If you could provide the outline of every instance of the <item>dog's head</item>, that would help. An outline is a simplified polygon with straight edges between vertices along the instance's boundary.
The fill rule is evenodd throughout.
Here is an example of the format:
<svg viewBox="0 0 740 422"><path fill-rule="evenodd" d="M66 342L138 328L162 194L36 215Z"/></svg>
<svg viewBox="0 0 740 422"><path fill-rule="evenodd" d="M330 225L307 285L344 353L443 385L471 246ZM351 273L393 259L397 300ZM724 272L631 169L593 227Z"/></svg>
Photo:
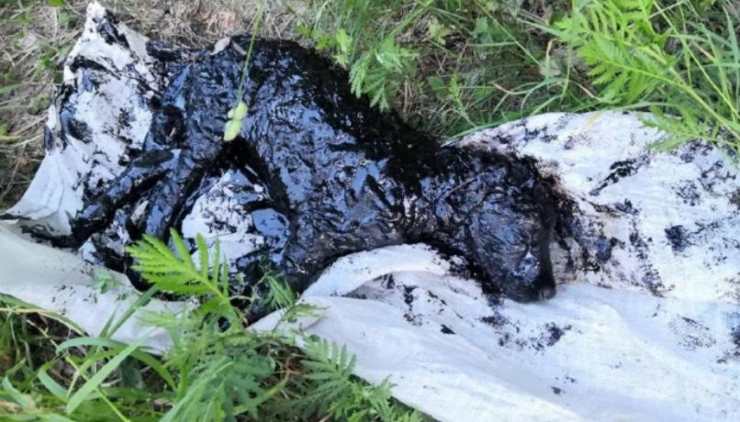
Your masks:
<svg viewBox="0 0 740 422"><path fill-rule="evenodd" d="M533 206L519 207L511 207L502 201L490 201L481 207L478 212L472 215L468 236L478 258L478 264L496 290L499 290L507 297L520 302L529 302L552 298L555 293L555 283L552 272L549 250L552 227L550 219Z"/></svg>
<svg viewBox="0 0 740 422"><path fill-rule="evenodd" d="M549 186L540 178L536 170L526 162L493 155L484 154L470 157L470 162L474 162L474 182L468 185L460 198L466 208L464 226L456 230L465 230L466 243L480 271L484 273L486 286L516 301L529 302L552 298L555 293L555 282L553 277L549 250L555 219L554 197Z"/></svg>

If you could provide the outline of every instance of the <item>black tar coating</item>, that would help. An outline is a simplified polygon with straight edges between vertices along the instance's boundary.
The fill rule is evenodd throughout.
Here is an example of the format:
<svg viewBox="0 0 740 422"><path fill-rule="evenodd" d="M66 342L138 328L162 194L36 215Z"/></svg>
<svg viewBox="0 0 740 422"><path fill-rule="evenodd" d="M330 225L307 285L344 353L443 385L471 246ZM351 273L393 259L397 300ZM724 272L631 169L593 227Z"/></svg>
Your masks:
<svg viewBox="0 0 740 422"><path fill-rule="evenodd" d="M103 194L88 198L84 210L72 221L73 233L71 239L57 239L57 243L75 247L110 224L117 211L134 202L147 203L142 215L130 213L125 225L134 240L146 233L166 239L170 227L178 228L197 198L227 169L239 169L252 179L246 182L266 186L268 198L242 198L246 211L266 216L255 229L268 240L265 249L240 258L238 268L249 276L257 276L257 264L266 258L300 292L324 268L343 255L389 245L417 242L429 243L444 252L464 256L489 293L501 293L520 302L552 297L555 291L548 249L553 223L553 200L549 189L529 163L478 150L443 146L407 126L393 113L380 113L349 92L347 74L326 60L292 42L259 40L255 44L242 100L250 107L237 140L228 143L221 141L227 113L235 104L248 36L234 37L230 46L213 55L210 51L183 54L155 43L149 45L150 54L164 63L162 67L172 74L169 86L155 105L154 119L143 150ZM106 262L120 266L122 258L110 250Z"/></svg>

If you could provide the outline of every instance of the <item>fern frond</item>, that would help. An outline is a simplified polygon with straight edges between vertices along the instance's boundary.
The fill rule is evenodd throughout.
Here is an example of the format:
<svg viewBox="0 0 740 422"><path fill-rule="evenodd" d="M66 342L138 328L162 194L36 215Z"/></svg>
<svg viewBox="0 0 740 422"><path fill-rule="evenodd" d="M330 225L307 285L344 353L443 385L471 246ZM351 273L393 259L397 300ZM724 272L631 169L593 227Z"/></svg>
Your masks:
<svg viewBox="0 0 740 422"><path fill-rule="evenodd" d="M194 261L189 248L181 236L175 230L170 231L174 251L169 248L162 241L151 236L145 235L142 240L127 248L128 253L135 258L136 262L133 269L139 272L144 279L164 291L177 294L200 295L212 294L225 300L228 293L227 287L224 283L228 278L226 267L220 258L220 249L217 242L213 258L209 257L209 250L204 238L200 235L196 236L197 255L199 259L199 266Z"/></svg>
<svg viewBox="0 0 740 422"><path fill-rule="evenodd" d="M313 371L308 376L309 379L318 380L333 380L339 383L346 382L351 375L355 365L355 357L349 354L345 346L339 347L336 343L331 343L324 339L315 339L307 341L305 349L307 358L302 364Z"/></svg>
<svg viewBox="0 0 740 422"><path fill-rule="evenodd" d="M561 31L558 35L575 48L579 55L590 68L589 74L593 79L592 84L602 87L601 95L602 101L620 105L631 104L655 91L666 79L667 66L670 60L664 52L666 34L655 32L651 21L655 4L655 0L608 0L601 2L587 2L570 17L559 22L556 27Z"/></svg>
<svg viewBox="0 0 740 422"><path fill-rule="evenodd" d="M390 99L400 84L400 80L407 76L417 56L412 50L401 47L389 36L371 50L362 54L352 66L350 73L350 83L352 93L357 96L368 95L372 106L377 106L382 110L390 109Z"/></svg>
<svg viewBox="0 0 740 422"><path fill-rule="evenodd" d="M286 281L281 278L276 274L272 272L267 272L259 282L266 284L267 290L267 295L265 299L265 303L268 308L273 310L278 309L284 309L292 307L296 304L298 297L295 292Z"/></svg>

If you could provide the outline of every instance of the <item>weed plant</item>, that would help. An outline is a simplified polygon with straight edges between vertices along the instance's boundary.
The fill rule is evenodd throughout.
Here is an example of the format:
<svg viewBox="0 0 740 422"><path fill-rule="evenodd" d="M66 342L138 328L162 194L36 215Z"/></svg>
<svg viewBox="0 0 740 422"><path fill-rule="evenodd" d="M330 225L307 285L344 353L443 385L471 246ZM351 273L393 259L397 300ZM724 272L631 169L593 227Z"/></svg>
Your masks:
<svg viewBox="0 0 740 422"><path fill-rule="evenodd" d="M0 388L0 419L12 421L70 421L74 420L147 421L324 420L421 422L422 416L391 400L391 384L369 385L352 376L356 360L346 348L287 328L264 332L251 331L242 310L233 305L235 297L230 293L226 263L221 259L218 245L210 252L202 237L197 238L195 260L180 235L172 232L173 249L148 236L129 249L143 278L154 286L121 318L110 322L97 337L86 336L70 322L6 297L0 315L0 367L3 373ZM164 356L157 356L139 344L125 344L112 339L119 326L158 292L197 298L198 305L180 314L147 314L147 322L168 331L173 343ZM283 310L281 323L288 324L297 318L315 315L319 310L296 302L297 296L274 274L268 273L262 282L265 286L263 297L251 296L249 300L264 300L270 307ZM39 319L56 319L53 324Z"/></svg>
<svg viewBox="0 0 740 422"><path fill-rule="evenodd" d="M311 2L312 13L298 31L350 72L352 91L357 95L368 95L372 103L385 110L394 105L418 124L448 137L546 111L579 111L609 109L649 110L655 117L646 121L671 135L662 147L673 147L691 139L705 138L740 151L740 49L736 35L740 26L740 6L730 0L583 0L540 2L493 0L319 0Z"/></svg>

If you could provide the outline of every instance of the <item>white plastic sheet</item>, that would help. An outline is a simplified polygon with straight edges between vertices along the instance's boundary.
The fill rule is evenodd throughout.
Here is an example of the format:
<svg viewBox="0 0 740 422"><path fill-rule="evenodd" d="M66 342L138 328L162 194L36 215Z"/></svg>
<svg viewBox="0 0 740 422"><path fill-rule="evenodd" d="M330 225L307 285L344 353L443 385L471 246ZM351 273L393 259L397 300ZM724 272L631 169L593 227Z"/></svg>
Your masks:
<svg viewBox="0 0 740 422"><path fill-rule="evenodd" d="M71 321L91 335L99 335L109 321L117 322L141 295L131 286L125 276L102 268L93 267L70 253L35 243L17 233L13 224L0 223L0 294L12 296L27 303L55 313ZM154 352L163 352L169 347L170 339L164 330L149 326L141 319L144 312L158 313L162 312L177 313L185 309L187 303L167 302L153 300L119 327L114 336L116 340L127 342L139 341ZM101 283L103 279L107 284L104 289Z"/></svg>
<svg viewBox="0 0 740 422"><path fill-rule="evenodd" d="M427 272L405 271L411 258L418 264L440 259L415 247L382 250L384 269L393 275L362 282L361 270L344 279L348 291L345 297L323 295L335 289L335 282L347 272L330 270L304 296L304 300L324 309L319 319L302 324L305 331L348 346L357 356L356 374L374 383L389 378L394 384L394 397L442 421L534 420L541 421L604 420L657 421L737 420L740 403L737 395L739 370L730 331L738 321L736 305L669 299L618 289L605 289L581 282L561 286L557 296L547 302L525 305L507 301L493 308L474 281ZM337 266L376 268L379 250L353 256ZM257 322L258 329L273 329L279 313Z"/></svg>

